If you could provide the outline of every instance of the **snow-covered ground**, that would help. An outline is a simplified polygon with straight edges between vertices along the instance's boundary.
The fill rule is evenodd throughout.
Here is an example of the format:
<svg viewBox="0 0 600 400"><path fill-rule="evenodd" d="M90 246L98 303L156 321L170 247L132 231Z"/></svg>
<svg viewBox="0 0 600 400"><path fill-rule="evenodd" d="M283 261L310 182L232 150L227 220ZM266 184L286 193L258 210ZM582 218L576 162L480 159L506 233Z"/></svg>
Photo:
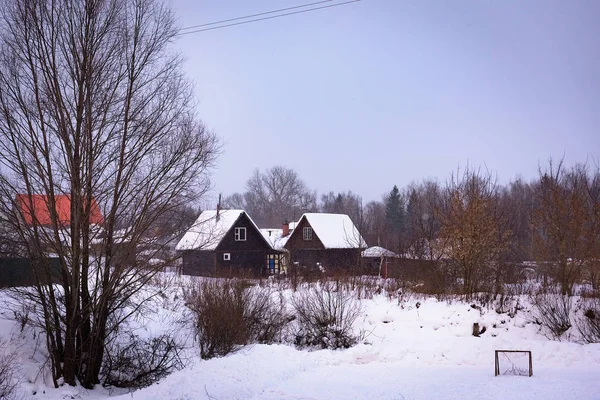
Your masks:
<svg viewBox="0 0 600 400"><path fill-rule="evenodd" d="M156 304L157 310L151 321L140 322L139 329L144 331L175 330L189 339L189 365L155 385L132 393L96 389L92 391L64 386L58 389L43 383L43 374L38 373L43 362L43 342L29 330L22 332L11 318L11 313L5 312L0 323L0 334L11 337L22 368L22 396L27 399L99 399L112 396L116 399L179 399L183 400L202 399L451 399L477 398L482 399L600 399L600 344L579 344L573 327L569 341L549 340L539 325L530 322L533 318L525 298L519 299L523 308L512 317L507 312L497 313L495 307L475 309L469 303L438 301L433 298L413 296L400 302L382 295L362 301L364 311L355 328L365 332L365 339L361 344L346 350L298 350L289 345L253 345L227 357L205 361L199 359L191 336L185 325L176 325L185 311L175 288ZM512 376L494 377L494 349L532 350L534 377ZM471 336L474 321L486 327L486 332L479 338ZM508 306L502 311L515 310Z"/></svg>

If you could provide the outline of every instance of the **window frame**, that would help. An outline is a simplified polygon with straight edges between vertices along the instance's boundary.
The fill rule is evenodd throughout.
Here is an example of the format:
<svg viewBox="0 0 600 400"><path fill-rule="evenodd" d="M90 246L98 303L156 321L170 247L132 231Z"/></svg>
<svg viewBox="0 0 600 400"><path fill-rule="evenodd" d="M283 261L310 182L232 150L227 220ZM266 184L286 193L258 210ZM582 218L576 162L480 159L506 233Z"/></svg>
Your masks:
<svg viewBox="0 0 600 400"><path fill-rule="evenodd" d="M226 261L230 261L231 259L231 253L223 253L223 260Z"/></svg>
<svg viewBox="0 0 600 400"><path fill-rule="evenodd" d="M313 231L312 227L303 227L303 240L306 241L312 241L313 239Z"/></svg>
<svg viewBox="0 0 600 400"><path fill-rule="evenodd" d="M234 237L235 241L246 241L247 239L247 232L246 227L235 227L234 232ZM243 239L242 236L242 231L243 233Z"/></svg>

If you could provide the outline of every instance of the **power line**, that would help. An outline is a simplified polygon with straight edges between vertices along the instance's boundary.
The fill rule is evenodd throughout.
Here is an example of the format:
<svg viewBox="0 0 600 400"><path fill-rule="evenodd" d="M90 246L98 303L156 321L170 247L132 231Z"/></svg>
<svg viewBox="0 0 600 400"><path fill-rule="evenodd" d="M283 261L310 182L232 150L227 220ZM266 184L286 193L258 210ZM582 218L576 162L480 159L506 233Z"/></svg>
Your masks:
<svg viewBox="0 0 600 400"><path fill-rule="evenodd" d="M181 36L200 32L219 29L233 26L251 23L266 20L287 16L291 15L304 13L318 10L327 8L331 8L361 1L362 0L351 0L342 2L324 6L317 7L291 12L265 17L259 18L228 24L205 28L179 33L178 36ZM203 26L214 25L220 22L215 22L213 23L203 24L198 26ZM243 17L231 19L236 20L248 18L251 16ZM269 12L261 14L264 15L272 12ZM304 6L297 6L294 8L302 7ZM186 29L190 29L193 27L185 28Z"/></svg>
<svg viewBox="0 0 600 400"><path fill-rule="evenodd" d="M315 2L304 4L299 5L280 9L253 14L240 17L234 18L213 22L196 25L191 26L182 28L181 30L186 30L203 27L207 26L220 24L229 22L261 16L301 8L307 7L320 4L331 2L333 0L323 0Z"/></svg>

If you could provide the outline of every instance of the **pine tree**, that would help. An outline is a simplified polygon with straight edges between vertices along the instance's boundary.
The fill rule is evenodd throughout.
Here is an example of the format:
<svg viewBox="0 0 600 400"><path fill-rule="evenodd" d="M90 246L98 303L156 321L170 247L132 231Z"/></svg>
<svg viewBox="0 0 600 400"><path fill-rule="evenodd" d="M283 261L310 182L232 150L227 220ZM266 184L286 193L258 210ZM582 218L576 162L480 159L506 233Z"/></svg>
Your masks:
<svg viewBox="0 0 600 400"><path fill-rule="evenodd" d="M405 222L405 217L404 202L401 194L397 186L395 185L385 201L386 209L386 221L388 232L394 234L399 234L403 231Z"/></svg>

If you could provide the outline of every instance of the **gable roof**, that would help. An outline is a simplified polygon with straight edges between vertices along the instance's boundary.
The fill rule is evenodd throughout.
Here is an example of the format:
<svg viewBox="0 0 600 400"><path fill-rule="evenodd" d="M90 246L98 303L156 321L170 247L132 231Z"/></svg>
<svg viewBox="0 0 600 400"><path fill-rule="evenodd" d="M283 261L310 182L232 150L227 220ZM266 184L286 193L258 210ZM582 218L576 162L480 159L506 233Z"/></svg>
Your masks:
<svg viewBox="0 0 600 400"><path fill-rule="evenodd" d="M27 225L33 225L34 218L38 225L51 225L52 221L48 205L48 196L44 195L39 195L17 194L16 199L17 206ZM56 195L54 198L58 221L62 225L70 225L70 214L71 203L70 196L66 195ZM90 223L100 225L103 223L103 217L99 207L96 201L92 198L91 208Z"/></svg>
<svg viewBox="0 0 600 400"><path fill-rule="evenodd" d="M354 224L348 215L342 214L316 213L304 213L298 222L299 225L305 219L307 220L316 235L321 241L323 245L326 249L366 248L367 244ZM292 234L303 234L301 233L296 233L296 228Z"/></svg>
<svg viewBox="0 0 600 400"><path fill-rule="evenodd" d="M230 230L239 218L245 214L256 230L260 232L257 226L247 213L242 210L220 210L217 219L217 210L207 210L202 212L189 230L183 236L176 246L175 250L215 250L225 236ZM270 242L265 239L266 244L271 246Z"/></svg>

